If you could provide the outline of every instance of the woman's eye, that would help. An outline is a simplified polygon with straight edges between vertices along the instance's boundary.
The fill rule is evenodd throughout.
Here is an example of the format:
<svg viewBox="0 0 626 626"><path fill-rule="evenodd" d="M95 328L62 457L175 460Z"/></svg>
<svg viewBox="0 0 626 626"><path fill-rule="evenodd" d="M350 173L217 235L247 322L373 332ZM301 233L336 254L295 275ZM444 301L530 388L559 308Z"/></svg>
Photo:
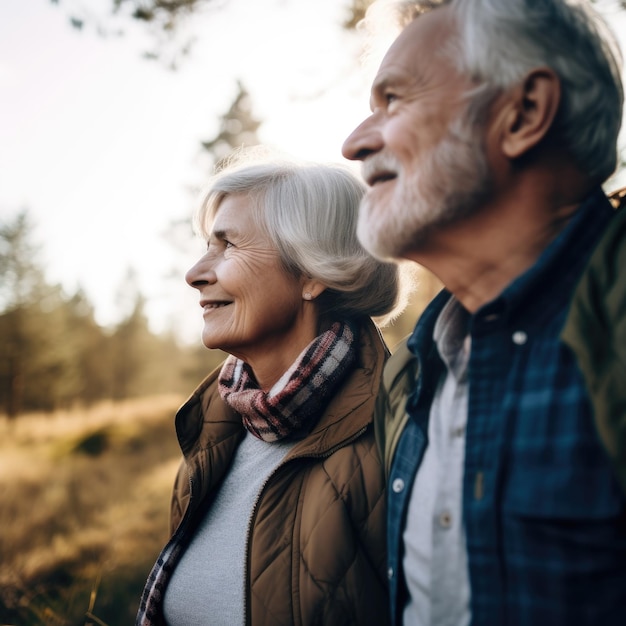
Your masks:
<svg viewBox="0 0 626 626"><path fill-rule="evenodd" d="M217 253L221 250L229 249L235 246L228 240L222 238L218 239L212 238L207 241L207 251L210 252Z"/></svg>

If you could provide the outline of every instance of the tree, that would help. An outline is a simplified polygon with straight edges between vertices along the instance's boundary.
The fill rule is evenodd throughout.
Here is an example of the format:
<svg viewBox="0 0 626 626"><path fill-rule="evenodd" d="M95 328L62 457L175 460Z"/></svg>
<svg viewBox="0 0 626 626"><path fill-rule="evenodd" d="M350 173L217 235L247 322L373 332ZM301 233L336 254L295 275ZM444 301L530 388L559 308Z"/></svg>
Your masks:
<svg viewBox="0 0 626 626"><path fill-rule="evenodd" d="M242 147L256 146L260 143L257 132L262 122L253 115L252 101L248 92L241 81L237 81L237 94L228 111L221 117L218 134L212 139L201 142L203 149L211 155L216 167L235 150Z"/></svg>
<svg viewBox="0 0 626 626"><path fill-rule="evenodd" d="M43 273L36 260L40 249L31 242L33 226L27 211L20 211L13 221L0 225L0 289L0 311L5 312L19 308L31 302L43 280Z"/></svg>
<svg viewBox="0 0 626 626"><path fill-rule="evenodd" d="M95 366L91 360L103 354L104 332L94 321L93 308L81 292L69 298L60 285L49 284L37 259L40 248L32 242L33 224L25 210L0 227L0 343L2 350L0 361L0 406L11 419L24 410L47 410L68 406L77 401L93 401L102 397L104 387L101 372L107 370Z"/></svg>
<svg viewBox="0 0 626 626"><path fill-rule="evenodd" d="M150 360L147 348L151 336L145 311L145 300L139 288L137 275L132 268L128 268L126 275L118 290L118 306L124 313L124 318L115 328L110 338L111 354L110 368L111 378L110 396L115 399L122 399L141 394L136 392L141 377L142 365Z"/></svg>
<svg viewBox="0 0 626 626"><path fill-rule="evenodd" d="M3 356L0 360L0 399L10 419L16 417L22 409L25 381L29 365L28 360L38 347L31 331L34 326L32 308L42 294L44 282L43 272L36 262L37 248L30 240L32 227L28 213L22 210L13 221L0 226L0 336L3 349Z"/></svg>
<svg viewBox="0 0 626 626"><path fill-rule="evenodd" d="M349 15L343 23L343 27L348 30L355 30L358 24L365 16L368 7L372 4L373 0L351 0L351 4L349 8Z"/></svg>
<svg viewBox="0 0 626 626"><path fill-rule="evenodd" d="M219 5L218 0L111 0L111 6L113 14L125 14L137 22L149 27L153 32L158 31L174 35L181 24L197 15L211 5ZM351 0L347 7L348 15L343 24L346 29L354 29L374 0ZM72 15L74 28L82 28L85 19L83 13ZM626 0L615 0L614 4L619 7L626 8ZM590 0L596 4L606 4L606 0ZM54 4L58 4L60 0L51 0Z"/></svg>
<svg viewBox="0 0 626 626"><path fill-rule="evenodd" d="M87 406L105 397L109 397L112 389L111 374L112 361L110 333L98 325L95 319L94 308L80 288L75 294L65 301L63 308L61 338L61 344L68 352L69 356L65 364L65 374L62 378L66 381L62 386L62 404L67 405L77 402Z"/></svg>
<svg viewBox="0 0 626 626"><path fill-rule="evenodd" d="M211 4L218 5L217 0L111 0L111 6L113 14L124 14L150 28L173 34L181 24L206 8ZM364 15L367 8L374 0L352 0L347 8L349 15L344 22L344 26L349 29L354 28L358 22ZM85 21L85 12L80 13L73 13L70 18L74 28L81 29ZM59 0L50 0L55 4L59 4Z"/></svg>
<svg viewBox="0 0 626 626"><path fill-rule="evenodd" d="M109 0L111 8L107 16L98 15L90 6L83 3L72 5L67 10L69 23L74 30L81 31L88 25L96 28L99 35L106 37L124 35L128 26L137 25L149 35L154 44L144 51L144 59L157 60L176 70L183 58L189 55L195 41L192 24L204 12L213 8L218 9L227 4L229 0ZM348 30L354 29L373 0L350 0L350 4L346 7L347 15L341 25ZM49 0L54 4L61 4L60 0ZM297 0L286 0L291 3ZM190 26L191 33L186 29Z"/></svg>
<svg viewBox="0 0 626 626"><path fill-rule="evenodd" d="M171 31L175 30L180 21L190 16L197 11L203 6L208 4L212 0L112 0L114 11L119 12L121 8L130 7L130 15L134 19L147 24L156 25L165 31Z"/></svg>
<svg viewBox="0 0 626 626"><path fill-rule="evenodd" d="M232 103L227 111L219 118L217 134L212 138L199 142L203 151L210 159L209 175L218 170L222 162L236 150L243 147L249 147L261 144L257 132L262 123L253 113L253 104L249 93L241 81L237 81L237 91ZM188 262L188 251L194 247L194 234L192 228L190 215L186 215L184 218L173 220L164 236L179 258L176 260L169 274L169 278L179 281L184 272L185 266Z"/></svg>

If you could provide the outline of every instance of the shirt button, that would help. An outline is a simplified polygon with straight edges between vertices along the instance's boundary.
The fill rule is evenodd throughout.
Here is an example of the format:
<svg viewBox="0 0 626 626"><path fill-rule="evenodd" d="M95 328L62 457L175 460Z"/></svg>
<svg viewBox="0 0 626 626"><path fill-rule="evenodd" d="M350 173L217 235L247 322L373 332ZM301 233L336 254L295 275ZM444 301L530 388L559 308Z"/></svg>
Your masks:
<svg viewBox="0 0 626 626"><path fill-rule="evenodd" d="M394 571L392 567L389 567L387 573L388 578L390 581L393 577L394 573Z"/></svg>
<svg viewBox="0 0 626 626"><path fill-rule="evenodd" d="M446 511L440 514L438 519L440 527L447 529L451 527L452 523L452 517L450 513Z"/></svg>
<svg viewBox="0 0 626 626"><path fill-rule="evenodd" d="M524 345L527 341L527 334L523 331L517 331L513 333L512 338L513 342L517 345Z"/></svg>
<svg viewBox="0 0 626 626"><path fill-rule="evenodd" d="M463 426L459 426L461 427L451 428L450 432L450 436L453 438L459 438L464 436L465 434L465 427Z"/></svg>
<svg viewBox="0 0 626 626"><path fill-rule="evenodd" d="M403 479L399 478L397 478L393 480L392 485L392 490L396 493L401 493L404 489L405 484Z"/></svg>

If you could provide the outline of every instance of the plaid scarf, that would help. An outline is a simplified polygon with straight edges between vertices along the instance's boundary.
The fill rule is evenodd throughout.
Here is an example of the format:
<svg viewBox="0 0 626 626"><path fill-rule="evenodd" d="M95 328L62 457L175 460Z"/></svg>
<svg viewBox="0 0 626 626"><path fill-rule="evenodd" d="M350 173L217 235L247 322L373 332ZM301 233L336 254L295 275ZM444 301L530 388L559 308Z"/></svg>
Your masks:
<svg viewBox="0 0 626 626"><path fill-rule="evenodd" d="M355 332L347 322L335 322L331 328L314 339L301 353L292 365L267 393L260 389L249 366L244 362L231 355L225 362L219 375L219 391L224 401L242 416L243 424L250 433L262 440L272 442L289 437L296 438L304 436L310 431L339 384L349 371L355 359Z"/></svg>

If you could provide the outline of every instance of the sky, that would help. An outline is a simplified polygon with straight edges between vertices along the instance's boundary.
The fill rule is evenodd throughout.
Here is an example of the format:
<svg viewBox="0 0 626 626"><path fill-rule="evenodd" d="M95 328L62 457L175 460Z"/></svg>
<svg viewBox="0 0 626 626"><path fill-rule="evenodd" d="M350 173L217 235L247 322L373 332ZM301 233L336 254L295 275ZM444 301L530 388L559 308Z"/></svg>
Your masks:
<svg viewBox="0 0 626 626"><path fill-rule="evenodd" d="M105 326L119 321L118 292L129 266L133 267L146 300L146 311L155 332L176 325L186 338L199 336L201 319L195 292L184 283L184 267L179 267L179 280L166 279L180 258L165 237L173 221L190 219L197 204L198 189L204 185L211 171L199 143L217 134L220 115L227 111L236 93L236 80L241 79L251 94L255 116L264 121L258 133L262 141L301 158L342 162L341 143L368 111L367 84L357 65L358 42L339 27L347 12L343 0L218 0L187 28L197 39L188 57L172 72L165 63L145 60L141 53L155 43L134 20L106 19L109 0L22 0L0 3L0 221L7 220L25 208L36 226L35 236L49 283L61 283L69 294L82 287L95 308L97 321ZM68 15L91 15L80 31L70 27ZM98 25L113 31L122 25L127 31L124 37L98 36ZM187 266L191 266L202 251L202 243L190 251Z"/></svg>
<svg viewBox="0 0 626 626"><path fill-rule="evenodd" d="M199 142L214 138L218 131L219 116L227 111L236 93L236 80L241 79L252 96L255 117L264 121L258 133L261 140L297 157L346 163L341 154L342 141L368 113L370 69L359 67L359 40L340 28L349 0L216 0L181 31L180 42L189 34L197 38L189 56L172 72L165 63L145 60L141 54L155 42L134 20L108 18L109 0L23 0L0 3L0 222L26 208L35 226L35 241L42 247L39 258L49 282L62 284L69 295L81 287L94 307L98 323L109 326L120 320L119 289L129 267L135 270L151 326L157 332L173 327L183 341L197 341L202 323L195 292L184 283L184 270L201 255L202 242L182 259L165 237L175 221L190 220L201 189L210 173ZM623 40L626 35L626 18L613 15L610 23ZM69 26L69 14L89 17L80 31ZM120 27L126 31L122 38L109 34ZM98 35L98 27L104 28L110 36Z"/></svg>

